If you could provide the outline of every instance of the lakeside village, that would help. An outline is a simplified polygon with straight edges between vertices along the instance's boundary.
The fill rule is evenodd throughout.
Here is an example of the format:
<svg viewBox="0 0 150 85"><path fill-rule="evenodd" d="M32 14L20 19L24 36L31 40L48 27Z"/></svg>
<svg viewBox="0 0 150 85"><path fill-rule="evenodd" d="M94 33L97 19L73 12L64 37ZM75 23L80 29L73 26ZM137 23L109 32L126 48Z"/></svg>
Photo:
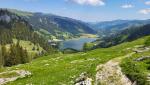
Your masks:
<svg viewBox="0 0 150 85"><path fill-rule="evenodd" d="M51 39L53 40L48 40L49 45L54 46L52 47L58 48L59 45L62 41L63 43L63 40L55 39Z"/></svg>

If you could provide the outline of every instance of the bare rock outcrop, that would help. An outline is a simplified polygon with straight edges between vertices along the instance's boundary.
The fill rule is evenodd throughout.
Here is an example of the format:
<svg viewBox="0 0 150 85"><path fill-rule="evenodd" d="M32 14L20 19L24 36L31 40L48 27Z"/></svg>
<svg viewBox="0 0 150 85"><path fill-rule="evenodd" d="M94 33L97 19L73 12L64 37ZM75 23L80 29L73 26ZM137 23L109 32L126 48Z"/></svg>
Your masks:
<svg viewBox="0 0 150 85"><path fill-rule="evenodd" d="M132 56L134 53L134 52L127 55L117 58L111 60L104 64L98 65L96 71L97 69L96 80L95 85L133 85L133 83L129 80L125 74L123 74L123 73L120 66L119 65L120 61L124 58Z"/></svg>
<svg viewBox="0 0 150 85"><path fill-rule="evenodd" d="M15 70L13 71L9 71L0 73L0 75L7 74L16 73L16 76L5 78L0 78L0 85L3 85L9 82L17 80L17 79L26 77L32 75L29 71L21 70Z"/></svg>
<svg viewBox="0 0 150 85"><path fill-rule="evenodd" d="M97 71L98 71L96 75L96 85L102 84L103 85L132 85L132 83L122 72L120 66L119 68L119 63L118 62L110 61L105 64L101 65L97 67Z"/></svg>
<svg viewBox="0 0 150 85"><path fill-rule="evenodd" d="M92 85L92 79L90 77L89 79L86 72L84 73L82 73L75 81L75 85Z"/></svg>

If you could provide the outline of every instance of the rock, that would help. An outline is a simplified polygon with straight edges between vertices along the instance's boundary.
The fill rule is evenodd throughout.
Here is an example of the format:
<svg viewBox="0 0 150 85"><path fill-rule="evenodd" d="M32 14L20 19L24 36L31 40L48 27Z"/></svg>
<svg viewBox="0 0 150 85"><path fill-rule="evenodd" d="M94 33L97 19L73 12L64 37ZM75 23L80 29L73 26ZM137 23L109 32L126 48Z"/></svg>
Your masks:
<svg viewBox="0 0 150 85"><path fill-rule="evenodd" d="M137 82L135 80L132 85L137 85Z"/></svg>
<svg viewBox="0 0 150 85"><path fill-rule="evenodd" d="M1 82L5 82L6 80L4 78L0 78L0 82L1 85L2 83Z"/></svg>
<svg viewBox="0 0 150 85"><path fill-rule="evenodd" d="M91 78L87 78L86 80L76 83L75 85L92 85L92 79Z"/></svg>
<svg viewBox="0 0 150 85"><path fill-rule="evenodd" d="M75 80L75 85L92 85L92 79L87 77L87 73L85 72L83 73L79 76L80 77Z"/></svg>
<svg viewBox="0 0 150 85"><path fill-rule="evenodd" d="M80 73L82 74L75 80L75 84L76 83L83 81L87 78L87 73L85 71L84 73Z"/></svg>
<svg viewBox="0 0 150 85"><path fill-rule="evenodd" d="M115 60L112 60L104 64L102 64L98 66L97 65L96 72L97 70L96 77L95 85L132 85L131 81L122 73L121 68L119 65L119 62Z"/></svg>
<svg viewBox="0 0 150 85"><path fill-rule="evenodd" d="M23 70L19 70L15 72L18 73L20 76L20 78L23 78L32 74L28 71Z"/></svg>
<svg viewBox="0 0 150 85"><path fill-rule="evenodd" d="M149 59L150 59L150 56L145 56L135 59L135 61L143 61Z"/></svg>
<svg viewBox="0 0 150 85"><path fill-rule="evenodd" d="M15 70L11 71L5 72L0 73L0 75L5 74L9 73L7 74L15 72L19 75L16 75L16 76L9 78L0 78L0 85L6 84L6 83L17 80L17 79L26 77L31 75L32 74L28 71L22 70Z"/></svg>
<svg viewBox="0 0 150 85"><path fill-rule="evenodd" d="M4 21L8 23L12 20L11 19L10 16L5 14L6 15L0 16L0 21Z"/></svg>
<svg viewBox="0 0 150 85"><path fill-rule="evenodd" d="M141 53L145 51L137 49L136 49L133 49L133 52L137 53Z"/></svg>
<svg viewBox="0 0 150 85"><path fill-rule="evenodd" d="M144 47L140 46L142 47L137 47L132 50L137 53L141 53L147 51L149 51L150 49L150 47L146 47L142 46Z"/></svg>

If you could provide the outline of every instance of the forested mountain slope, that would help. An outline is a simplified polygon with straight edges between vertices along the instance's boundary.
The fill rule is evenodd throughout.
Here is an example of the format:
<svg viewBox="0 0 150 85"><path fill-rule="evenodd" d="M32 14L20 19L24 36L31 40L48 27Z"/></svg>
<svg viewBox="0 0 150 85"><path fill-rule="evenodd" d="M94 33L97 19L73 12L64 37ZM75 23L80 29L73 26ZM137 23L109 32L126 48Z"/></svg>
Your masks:
<svg viewBox="0 0 150 85"><path fill-rule="evenodd" d="M30 41L36 44L37 43L39 44L46 49L47 46L45 46L43 45L47 43L47 40L42 37L36 33L35 34L34 30L30 24L23 18L15 14L8 11L9 10L1 9L0 12L0 30L1 30L0 32L1 44L8 44L12 43L12 41L14 38L19 40L23 40Z"/></svg>
<svg viewBox="0 0 150 85"><path fill-rule="evenodd" d="M33 26L34 30L36 30L40 32L39 30L42 29L49 32L49 36L51 39L53 35L54 36L57 38L69 38L73 37L78 36L83 33L84 34L95 34L96 32L83 22L78 20L73 19L65 17L63 17L51 14L37 13L25 12L12 9L8 9L11 11L22 17L26 20Z"/></svg>
<svg viewBox="0 0 150 85"><path fill-rule="evenodd" d="M30 47L28 46L33 46L33 49L34 51L36 47L38 51L39 51L36 56L45 54L46 53L52 53L55 49L53 48L49 45L47 40L43 37L42 37L35 32L34 33L34 29L32 29L32 26L25 20L21 17L4 9L0 9L0 57L1 59L0 64L1 62L0 66L9 66L16 65L21 63L25 63L35 57L33 57L27 54L31 53L29 49ZM23 46L22 47L22 43L23 45L27 44L29 45Z"/></svg>

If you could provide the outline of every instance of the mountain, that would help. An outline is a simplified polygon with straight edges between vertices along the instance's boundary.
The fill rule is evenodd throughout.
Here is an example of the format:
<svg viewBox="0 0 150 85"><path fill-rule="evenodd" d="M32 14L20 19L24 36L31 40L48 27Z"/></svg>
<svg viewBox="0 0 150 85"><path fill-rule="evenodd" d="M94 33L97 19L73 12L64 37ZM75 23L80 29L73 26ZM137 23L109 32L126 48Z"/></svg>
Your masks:
<svg viewBox="0 0 150 85"><path fill-rule="evenodd" d="M109 36L117 33L118 32L122 31L123 30L134 26L138 26L148 24L150 24L150 20L115 20L113 21L109 21L94 23L89 23L88 25L96 31L98 31L98 34L101 36Z"/></svg>
<svg viewBox="0 0 150 85"><path fill-rule="evenodd" d="M31 36L31 32L33 32L33 30L29 24L24 19L19 16L16 16L18 15L12 13L7 10L3 9L0 9L0 40L1 38L0 42L1 40L0 44L7 44L11 43L13 38L16 38L25 40L29 40Z"/></svg>
<svg viewBox="0 0 150 85"><path fill-rule="evenodd" d="M100 40L100 44L97 45L100 47L108 47L112 46L125 42L132 41L145 36L150 35L150 24L145 24L147 25L136 26L130 27L126 29L122 30L122 31L115 34L113 36L105 37L104 38Z"/></svg>
<svg viewBox="0 0 150 85"><path fill-rule="evenodd" d="M47 32L50 36L51 34L50 39L52 35L56 37L57 38L68 38L80 35L81 34L93 34L97 33L83 22L78 20L77 20L65 17L63 17L51 14L38 13L34 13L21 11L10 9L8 9L12 12L13 12L22 17L32 25L34 29L35 30L41 33L42 34L43 34L43 30ZM41 31L42 29L42 33Z"/></svg>
<svg viewBox="0 0 150 85"><path fill-rule="evenodd" d="M31 25L22 17L17 15L17 14L11 12L6 9L0 9L0 45L12 44L13 43L13 39L21 40L30 41L36 45L37 44L38 44L42 47L43 47L44 50L49 51L47 50L51 47L48 44L47 40L43 37L39 35L39 34L35 32Z"/></svg>

